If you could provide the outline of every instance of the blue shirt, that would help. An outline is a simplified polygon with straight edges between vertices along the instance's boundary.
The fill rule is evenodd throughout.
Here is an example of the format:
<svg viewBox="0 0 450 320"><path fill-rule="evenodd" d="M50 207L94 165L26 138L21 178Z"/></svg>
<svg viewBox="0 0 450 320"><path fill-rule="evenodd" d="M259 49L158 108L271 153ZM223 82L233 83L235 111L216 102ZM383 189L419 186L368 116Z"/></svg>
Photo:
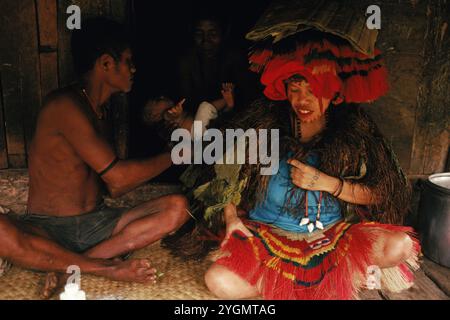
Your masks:
<svg viewBox="0 0 450 320"><path fill-rule="evenodd" d="M304 216L305 208L299 208L300 211L295 218L285 210L285 207L288 195L294 186L291 180L290 175L291 166L287 162L287 158L280 161L278 173L270 178L267 191L267 195L263 202L250 211L249 215L250 219L273 225L285 230L303 233L308 233L307 225L300 226L300 221ZM325 227L334 223L342 219L341 211L338 200L333 197L328 197L322 196L320 220ZM308 213L309 219L313 222L315 221L318 209L318 203L320 195L320 191L307 191L296 187L296 192L303 193L308 192ZM312 154L307 160L307 164L317 168L319 161L318 156Z"/></svg>

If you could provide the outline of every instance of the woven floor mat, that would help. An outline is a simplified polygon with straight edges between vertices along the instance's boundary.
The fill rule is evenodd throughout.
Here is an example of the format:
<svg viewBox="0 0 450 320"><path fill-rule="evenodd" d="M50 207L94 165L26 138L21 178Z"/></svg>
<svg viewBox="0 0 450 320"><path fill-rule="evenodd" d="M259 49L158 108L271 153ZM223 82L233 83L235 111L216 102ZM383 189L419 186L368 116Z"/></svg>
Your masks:
<svg viewBox="0 0 450 320"><path fill-rule="evenodd" d="M170 255L168 251L161 248L159 242L135 253L132 258L148 258L157 270L164 273L155 285L150 285L112 281L101 277L86 275L81 276L81 287L86 293L88 299L123 299L150 300L154 299L163 300L177 300L181 299L194 300L201 300L214 299L213 295L209 292L204 283L203 277L211 262L205 261L200 263L193 261L185 262ZM19 300L40 299L39 293L44 283L45 274L26 270L14 266L6 275L0 278L0 300Z"/></svg>

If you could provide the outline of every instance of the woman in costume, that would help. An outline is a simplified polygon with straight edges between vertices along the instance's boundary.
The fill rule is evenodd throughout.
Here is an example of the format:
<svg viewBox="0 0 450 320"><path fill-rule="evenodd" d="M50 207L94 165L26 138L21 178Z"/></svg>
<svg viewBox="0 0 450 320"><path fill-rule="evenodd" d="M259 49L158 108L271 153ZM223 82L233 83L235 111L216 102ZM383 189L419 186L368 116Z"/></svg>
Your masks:
<svg viewBox="0 0 450 320"><path fill-rule="evenodd" d="M408 181L400 169L393 153L375 125L356 103L372 102L387 91L387 75L379 52L372 58L357 52L344 40L321 32L309 31L291 37L280 46L272 45L254 51L249 59L255 71L261 70L265 98L256 101L245 114L240 114L224 128L280 129L280 162L278 172L271 176L260 176L260 165L216 165L211 177L197 167L191 167L183 176L185 184L192 189L192 210L198 221L192 241L167 239L165 243L173 249L177 243L182 243L185 257L198 249L211 249L216 239L221 243L214 262L205 275L205 282L210 291L220 298L240 299L261 296L267 299L348 299L357 298L359 291L367 285L372 272L379 270L378 277L381 285L390 290L397 291L410 287L413 279L412 270L416 269L419 246L412 229L400 225L408 209L410 191Z"/></svg>

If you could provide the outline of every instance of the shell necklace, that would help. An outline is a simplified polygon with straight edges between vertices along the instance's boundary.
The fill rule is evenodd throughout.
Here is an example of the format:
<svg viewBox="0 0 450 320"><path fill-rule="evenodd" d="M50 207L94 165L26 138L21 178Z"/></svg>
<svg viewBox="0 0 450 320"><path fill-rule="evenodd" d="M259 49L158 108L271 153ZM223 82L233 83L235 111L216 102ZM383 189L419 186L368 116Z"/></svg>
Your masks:
<svg viewBox="0 0 450 320"><path fill-rule="evenodd" d="M94 112L98 120L104 120L104 112L99 113L94 107L94 105L91 99L87 93L85 89L82 89L82 91L84 94L89 103L91 108Z"/></svg>
<svg viewBox="0 0 450 320"><path fill-rule="evenodd" d="M307 225L307 228L310 234L311 233L313 232L315 228L322 230L324 229L323 223L320 221L321 213L321 205L323 194L320 190L319 197L317 204L317 211L315 223L312 222L309 217L308 206L308 190L305 190L305 211L304 216L301 220L299 224L301 226ZM300 139L301 135L301 123L297 116L294 114L293 116L295 120L295 126L294 124L296 137Z"/></svg>

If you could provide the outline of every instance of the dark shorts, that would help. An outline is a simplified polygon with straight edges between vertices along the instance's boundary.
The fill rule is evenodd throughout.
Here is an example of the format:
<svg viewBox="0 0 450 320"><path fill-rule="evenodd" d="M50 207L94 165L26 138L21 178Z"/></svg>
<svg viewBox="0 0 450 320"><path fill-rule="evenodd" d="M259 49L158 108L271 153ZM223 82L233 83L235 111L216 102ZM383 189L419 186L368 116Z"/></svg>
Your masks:
<svg viewBox="0 0 450 320"><path fill-rule="evenodd" d="M124 208L113 208L102 205L92 211L78 216L63 217L59 217L40 215L29 213L22 215L10 215L11 218L19 223L38 228L46 232L51 239L60 245L74 252L81 253L93 247L103 241L111 237L113 231L119 220L123 214L128 209Z"/></svg>

